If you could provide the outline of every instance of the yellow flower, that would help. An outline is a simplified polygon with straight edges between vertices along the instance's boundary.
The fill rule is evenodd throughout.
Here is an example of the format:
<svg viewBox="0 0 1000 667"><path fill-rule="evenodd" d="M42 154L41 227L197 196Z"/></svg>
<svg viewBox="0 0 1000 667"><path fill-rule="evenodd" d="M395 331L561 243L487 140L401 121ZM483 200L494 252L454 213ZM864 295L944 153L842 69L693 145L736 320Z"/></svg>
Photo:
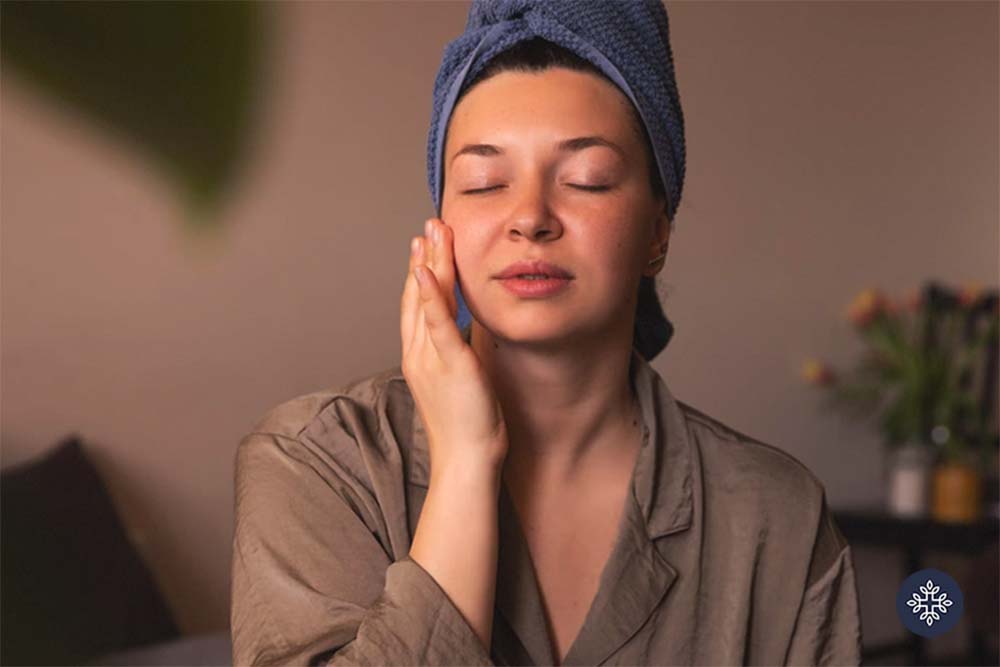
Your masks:
<svg viewBox="0 0 1000 667"><path fill-rule="evenodd" d="M807 359L803 364L801 371L802 378L808 383L818 385L826 385L832 383L834 379L834 375L831 369L824 363L816 359Z"/></svg>
<svg viewBox="0 0 1000 667"><path fill-rule="evenodd" d="M982 284L975 282L968 282L963 285L958 294L958 300L963 307L968 307L974 304L980 297L985 288Z"/></svg>
<svg viewBox="0 0 1000 667"><path fill-rule="evenodd" d="M876 315L886 310L886 299L879 290L872 288L868 288L863 290L858 294L850 305L847 310L847 317L857 326L864 327L868 325Z"/></svg>

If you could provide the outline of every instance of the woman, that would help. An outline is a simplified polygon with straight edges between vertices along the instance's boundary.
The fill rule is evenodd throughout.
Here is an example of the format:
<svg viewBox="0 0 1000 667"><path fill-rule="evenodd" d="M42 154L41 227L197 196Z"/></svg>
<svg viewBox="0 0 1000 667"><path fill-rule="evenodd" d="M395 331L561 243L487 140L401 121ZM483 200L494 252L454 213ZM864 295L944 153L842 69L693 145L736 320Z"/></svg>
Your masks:
<svg viewBox="0 0 1000 667"><path fill-rule="evenodd" d="M336 390L300 397L271 410L242 442L237 453L232 624L235 664L860 664L860 623L851 551L827 512L822 483L800 462L777 448L758 442L674 399L648 361L666 345L672 331L657 301L652 279L662 269L683 179L683 123L673 81L665 11L660 3L521 2L473 2L465 36L450 45L436 83L428 166L437 215L414 240L401 302L402 364ZM654 70L627 54L640 52L667 62Z"/></svg>

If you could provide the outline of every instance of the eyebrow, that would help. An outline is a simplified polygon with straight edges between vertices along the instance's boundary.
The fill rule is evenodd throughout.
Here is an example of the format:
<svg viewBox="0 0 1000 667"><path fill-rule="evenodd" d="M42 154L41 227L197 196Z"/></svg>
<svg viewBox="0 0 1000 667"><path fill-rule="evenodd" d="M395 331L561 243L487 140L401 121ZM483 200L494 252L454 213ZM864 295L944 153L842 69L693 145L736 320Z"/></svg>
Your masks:
<svg viewBox="0 0 1000 667"><path fill-rule="evenodd" d="M625 151L615 143L603 137L594 135L571 138L561 141L557 146L558 152L576 152L594 146L603 146L611 149L618 153L622 158L627 158ZM501 148L492 144L479 143L475 144L466 144L451 157L450 162L454 161L459 156L465 154L479 155L485 157L494 157L504 155L505 151Z"/></svg>

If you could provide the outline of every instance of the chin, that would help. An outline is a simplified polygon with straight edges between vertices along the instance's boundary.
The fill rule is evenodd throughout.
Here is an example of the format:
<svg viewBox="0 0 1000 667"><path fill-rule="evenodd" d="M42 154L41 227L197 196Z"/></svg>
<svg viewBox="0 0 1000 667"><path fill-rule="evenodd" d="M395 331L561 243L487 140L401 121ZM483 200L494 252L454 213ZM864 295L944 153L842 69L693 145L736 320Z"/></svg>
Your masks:
<svg viewBox="0 0 1000 667"><path fill-rule="evenodd" d="M570 344L572 340L595 328L592 323L574 316L569 310L558 310L547 303L544 307L531 307L517 308L506 307L499 309L492 315L484 319L476 318L480 325L495 337L513 343L541 343L546 342L564 345Z"/></svg>

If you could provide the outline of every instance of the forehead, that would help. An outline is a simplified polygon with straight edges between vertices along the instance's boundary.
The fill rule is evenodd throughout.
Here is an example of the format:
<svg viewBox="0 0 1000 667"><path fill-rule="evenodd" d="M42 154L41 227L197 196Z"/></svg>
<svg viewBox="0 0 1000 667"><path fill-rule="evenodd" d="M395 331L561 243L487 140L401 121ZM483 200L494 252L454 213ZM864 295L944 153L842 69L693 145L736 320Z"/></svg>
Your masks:
<svg viewBox="0 0 1000 667"><path fill-rule="evenodd" d="M460 141L510 135L520 136L532 132L552 134L560 137L590 134L603 134L618 140L628 148L636 148L629 143L634 139L636 119L630 101L616 86L596 74L556 67L537 72L506 71L478 83L466 93L455 108L450 119L446 141L446 152Z"/></svg>

